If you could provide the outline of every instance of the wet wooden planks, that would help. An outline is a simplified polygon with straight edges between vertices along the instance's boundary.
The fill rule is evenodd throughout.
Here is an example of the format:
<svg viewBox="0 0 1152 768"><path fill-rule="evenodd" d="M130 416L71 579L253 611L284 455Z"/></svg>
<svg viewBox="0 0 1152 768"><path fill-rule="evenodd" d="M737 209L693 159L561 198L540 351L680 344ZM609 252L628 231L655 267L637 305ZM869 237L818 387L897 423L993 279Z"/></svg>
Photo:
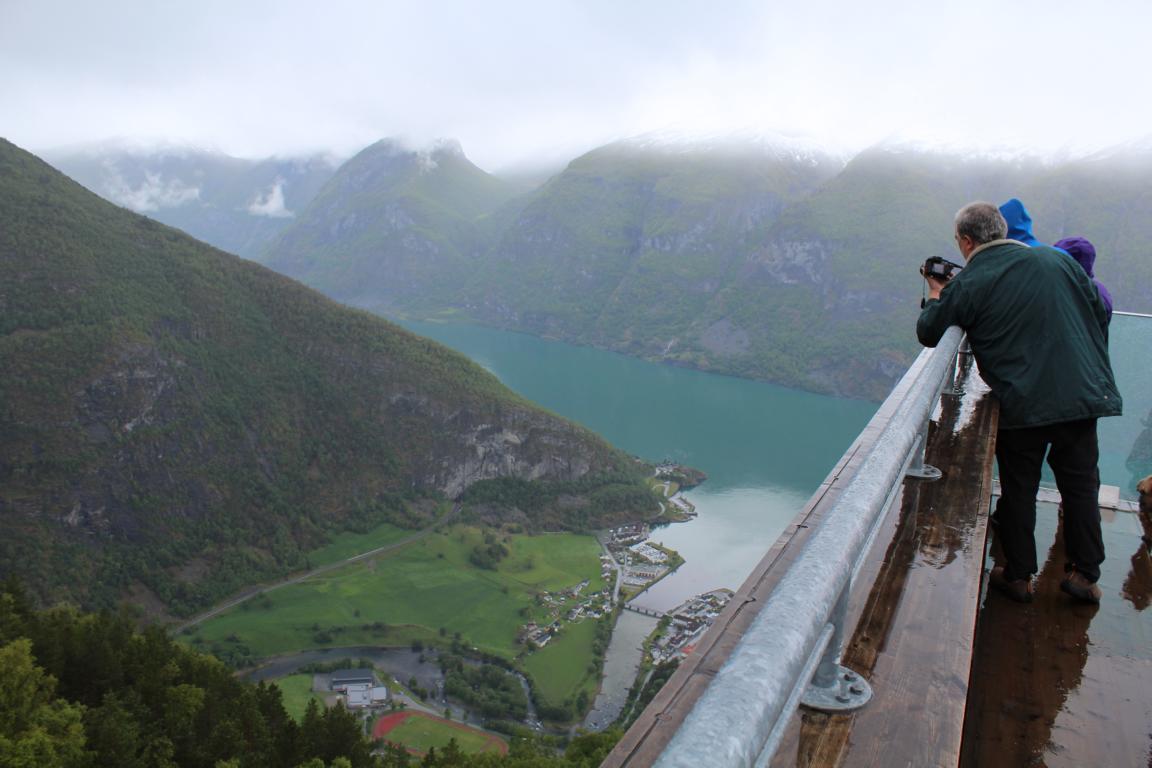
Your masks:
<svg viewBox="0 0 1152 768"><path fill-rule="evenodd" d="M1099 583L1105 593L1100 606L1077 604L1058 590L1063 575L1063 543L1056 503L1043 503L1038 507L1037 544L1043 556L1045 542L1052 542L1037 581L1036 597L1032 605L1019 605L994 594L986 596L981 613L961 765L970 768L1014 768L1018 766L1077 766L1152 767L1152 613L1152 562L1140 535L1152 535L1152 527L1133 512L1102 510L1104 540L1107 556ZM999 554L993 540L993 558Z"/></svg>

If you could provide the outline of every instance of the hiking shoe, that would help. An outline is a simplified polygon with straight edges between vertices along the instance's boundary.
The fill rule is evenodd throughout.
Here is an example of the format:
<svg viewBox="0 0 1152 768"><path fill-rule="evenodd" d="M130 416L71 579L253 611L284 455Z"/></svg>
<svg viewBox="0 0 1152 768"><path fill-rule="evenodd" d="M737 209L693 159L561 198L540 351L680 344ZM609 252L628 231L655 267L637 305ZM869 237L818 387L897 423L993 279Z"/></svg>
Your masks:
<svg viewBox="0 0 1152 768"><path fill-rule="evenodd" d="M991 587L1018 603L1031 603L1033 599L1033 585L1031 579L1009 580L1005 578L1003 566L997 566L992 569L989 575L989 583Z"/></svg>
<svg viewBox="0 0 1152 768"><path fill-rule="evenodd" d="M1090 582L1084 575L1077 571L1072 571L1060 584L1060 589L1067 594L1080 601L1089 603L1098 604L1102 596L1102 590L1097 584Z"/></svg>

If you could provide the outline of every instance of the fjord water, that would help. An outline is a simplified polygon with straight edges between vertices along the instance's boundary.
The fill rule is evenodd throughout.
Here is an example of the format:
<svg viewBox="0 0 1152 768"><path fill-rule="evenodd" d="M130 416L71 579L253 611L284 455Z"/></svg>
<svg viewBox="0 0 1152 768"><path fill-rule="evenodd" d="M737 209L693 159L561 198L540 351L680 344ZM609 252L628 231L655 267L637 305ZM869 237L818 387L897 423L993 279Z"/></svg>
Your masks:
<svg viewBox="0 0 1152 768"><path fill-rule="evenodd" d="M638 604L666 611L694 594L721 587L736 589L800 509L873 414L877 404L812 394L764 383L645 362L606 351L538 339L528 335L467 325L401 321L402 326L460 351L496 375L505 385L546 408L587 426L624 450L651 461L668 459L704 470L710 479L685 495L697 507L698 519L657 529L651 537L680 552L687 563L636 600Z"/></svg>

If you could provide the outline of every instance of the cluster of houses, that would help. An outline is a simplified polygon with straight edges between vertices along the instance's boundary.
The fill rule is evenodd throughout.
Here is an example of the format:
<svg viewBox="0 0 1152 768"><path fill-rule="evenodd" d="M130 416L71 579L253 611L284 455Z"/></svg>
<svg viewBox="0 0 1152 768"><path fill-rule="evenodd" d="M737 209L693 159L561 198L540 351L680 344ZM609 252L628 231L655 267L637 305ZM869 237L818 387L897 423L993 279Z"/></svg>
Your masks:
<svg viewBox="0 0 1152 768"><path fill-rule="evenodd" d="M389 700L389 692L387 686L379 685L372 669L345 669L332 672L329 681L330 690L343 695L345 705L349 710L387 707Z"/></svg>
<svg viewBox="0 0 1152 768"><path fill-rule="evenodd" d="M628 547L630 551L651 563L658 564L664 564L668 559L668 555L662 551L645 542L641 542Z"/></svg>
<svg viewBox="0 0 1152 768"><path fill-rule="evenodd" d="M619 526L610 530L606 544L621 571L622 582L624 586L642 589L665 575L669 569L665 565L669 558L667 553L647 542L650 532L649 527L642 523ZM602 572L607 579L609 571L615 567L609 558L602 557Z"/></svg>
<svg viewBox="0 0 1152 768"><path fill-rule="evenodd" d="M530 647L543 648L559 630L562 625L558 619L548 624L539 625L535 622L531 622L521 627L518 634L517 641Z"/></svg>
<svg viewBox="0 0 1152 768"><path fill-rule="evenodd" d="M601 577L607 582L611 582L614 577L614 572L616 568L614 559L608 555L604 554L600 556L601 572Z"/></svg>
<svg viewBox="0 0 1152 768"><path fill-rule="evenodd" d="M540 604L549 608L552 622L543 624L532 622L521 626L518 635L518 642L538 648L543 648L562 627L561 614L566 610L565 617L569 622L578 621L584 618L598 619L611 610L612 604L611 590L606 589L580 597L589 585L589 580L584 580L580 584L556 593L544 592L537 597Z"/></svg>
<svg viewBox="0 0 1152 768"><path fill-rule="evenodd" d="M620 526L609 531L610 537L609 546L615 545L621 547L625 547L646 540L650 534L650 529L645 523L634 523Z"/></svg>
<svg viewBox="0 0 1152 768"><path fill-rule="evenodd" d="M651 650L654 663L659 663L686 656L692 651L698 641L719 615L733 595L733 591L726 589L718 589L692 598L676 608L668 614L672 618L667 632L653 643Z"/></svg>

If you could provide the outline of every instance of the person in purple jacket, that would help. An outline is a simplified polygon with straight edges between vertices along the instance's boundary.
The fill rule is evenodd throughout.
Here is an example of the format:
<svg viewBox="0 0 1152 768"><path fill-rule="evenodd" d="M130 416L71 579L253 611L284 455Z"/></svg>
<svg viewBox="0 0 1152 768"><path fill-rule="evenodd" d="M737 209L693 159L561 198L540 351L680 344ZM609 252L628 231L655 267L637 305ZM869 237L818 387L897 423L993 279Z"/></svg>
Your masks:
<svg viewBox="0 0 1152 768"><path fill-rule="evenodd" d="M1110 321L1113 310L1113 302L1109 292L1106 288L1094 275L1094 263L1096 259L1096 251L1091 242L1081 237L1071 237L1060 240L1052 245L1067 253L1080 264L1099 290L1100 296Z"/></svg>

